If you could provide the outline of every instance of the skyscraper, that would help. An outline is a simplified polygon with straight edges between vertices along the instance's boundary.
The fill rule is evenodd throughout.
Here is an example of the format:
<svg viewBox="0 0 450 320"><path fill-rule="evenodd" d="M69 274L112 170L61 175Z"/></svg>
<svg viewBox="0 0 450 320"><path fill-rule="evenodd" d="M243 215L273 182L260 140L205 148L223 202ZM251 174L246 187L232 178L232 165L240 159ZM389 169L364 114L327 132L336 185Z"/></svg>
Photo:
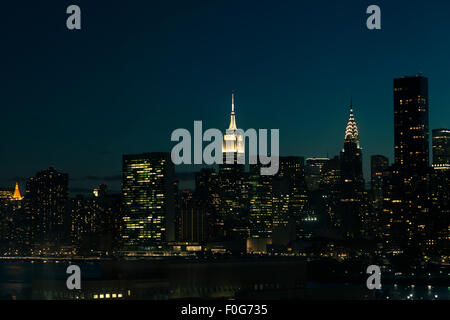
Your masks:
<svg viewBox="0 0 450 320"><path fill-rule="evenodd" d="M429 140L428 117L428 78L421 76L405 77L394 79L394 146L395 164L399 166L400 171L410 175L426 171L429 165Z"/></svg>
<svg viewBox="0 0 450 320"><path fill-rule="evenodd" d="M388 168L389 164L388 158L382 155L371 155L371 184L373 200L374 206L378 208L381 206L383 197L383 175L384 171Z"/></svg>
<svg viewBox="0 0 450 320"><path fill-rule="evenodd" d="M450 129L432 129L432 146L433 158L432 163L434 168L438 170L450 170Z"/></svg>
<svg viewBox="0 0 450 320"><path fill-rule="evenodd" d="M340 157L341 188L340 205L340 213L343 231L345 236L349 238L358 238L361 234L361 207L364 188L364 183L362 167L362 150L360 146L359 134L353 111L353 107L351 102L348 124L345 131L344 144Z"/></svg>
<svg viewBox="0 0 450 320"><path fill-rule="evenodd" d="M221 166L222 170L243 170L243 165L236 166L238 159L243 157L245 152L244 148L244 144L243 137L239 132L236 123L235 106L234 97L234 93L232 93L232 110L230 116L230 122L229 127L226 131L223 142L222 149L223 159L223 163ZM232 161L228 160L226 159L232 159Z"/></svg>
<svg viewBox="0 0 450 320"><path fill-rule="evenodd" d="M133 155L123 155L123 168L122 187L124 206L123 221L124 219L123 242L127 250L144 250L161 249L169 241L175 241L175 189L174 166L168 153L156 152Z"/></svg>
<svg viewBox="0 0 450 320"><path fill-rule="evenodd" d="M330 159L328 158L307 158L306 161L305 174L305 178L308 189L308 190L313 191L318 189L320 185L321 179L322 169Z"/></svg>
<svg viewBox="0 0 450 320"><path fill-rule="evenodd" d="M51 167L48 169L37 173L35 177L29 178L26 184L26 192L25 199L27 215L30 220L31 234L31 239L36 249L41 250L57 247L69 240L68 238L70 223L68 209L68 174L59 172L55 168Z"/></svg>
<svg viewBox="0 0 450 320"><path fill-rule="evenodd" d="M272 239L273 219L273 185L272 187L273 177L269 175L261 175L260 172L261 165L257 164L252 164L250 167L249 188L250 216L250 238L268 239Z"/></svg>
<svg viewBox="0 0 450 320"><path fill-rule="evenodd" d="M207 218L208 226L207 228L208 234L206 238L211 241L223 239L225 234L223 209L222 204L219 175L213 168L202 168L195 176L195 192L198 202L202 203L207 211Z"/></svg>
<svg viewBox="0 0 450 320"><path fill-rule="evenodd" d="M303 237L304 232L303 227L304 209L308 201L308 194L304 172L304 157L286 156L279 158L279 171L273 178L273 244L287 245L289 242Z"/></svg>
<svg viewBox="0 0 450 320"><path fill-rule="evenodd" d="M394 150L395 160L387 180L384 208L388 218L387 228L390 236L389 240L395 249L414 251L416 254L426 248L430 234L430 227L432 222L430 186L428 114L428 79L422 76L394 78Z"/></svg>
<svg viewBox="0 0 450 320"><path fill-rule="evenodd" d="M179 221L180 229L179 240L183 242L196 243L204 243L207 239L208 215L207 217L208 209L207 203L195 193L194 194L188 190L183 190L181 194L181 200L179 212Z"/></svg>
<svg viewBox="0 0 450 320"><path fill-rule="evenodd" d="M232 94L232 108L229 127L225 132L222 151L223 157L223 164L219 164L219 184L221 204L220 213L221 217L219 219L224 221L224 231L227 238L243 240L247 238L248 234L248 229L245 225L248 206L248 175L245 171L245 162L239 163L239 159L244 160L245 153L243 137L237 127L236 123L234 94Z"/></svg>

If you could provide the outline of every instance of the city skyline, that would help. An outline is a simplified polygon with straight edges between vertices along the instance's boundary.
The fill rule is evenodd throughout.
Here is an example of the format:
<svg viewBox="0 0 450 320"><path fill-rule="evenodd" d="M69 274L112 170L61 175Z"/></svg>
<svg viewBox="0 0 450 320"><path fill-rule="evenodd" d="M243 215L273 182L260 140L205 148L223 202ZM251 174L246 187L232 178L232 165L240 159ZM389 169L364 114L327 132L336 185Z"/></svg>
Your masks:
<svg viewBox="0 0 450 320"><path fill-rule="evenodd" d="M450 92L447 80L450 68L450 2L441 0L315 1L283 0L190 0L37 2L2 0L0 6L0 23L2 48L0 142L0 300L53 300L130 301L169 310L166 316L276 316L278 306L285 311L305 303L317 309L312 302L370 300L391 305L400 300L450 300Z"/></svg>
<svg viewBox="0 0 450 320"><path fill-rule="evenodd" d="M81 178L73 177L69 174L69 188L71 183L77 185L77 182L85 180L85 188L76 187L69 189L70 195L81 194L92 194L93 190L101 184L107 184L112 192L119 192L122 187L120 183L122 178L122 170L119 173L106 176L87 175ZM175 175L180 183L180 189L194 189L194 181L195 173L199 172L202 168L218 168L217 165L183 165L175 165ZM363 168L363 176L366 185L370 185L371 167L370 158L373 156L384 156L388 158L389 164L394 164L394 159L385 154L373 154L369 152L361 145L361 150L365 151L362 158ZM359 147L360 142L358 137L359 133L358 127L355 121L356 116L354 114L353 97L350 97L350 102L347 108L350 110L350 118L344 131L344 138L347 139L348 132L355 129ZM25 183L29 177L16 176L9 179L2 187L8 187L14 185L20 184L19 190L25 191ZM284 154L279 155L286 157L292 156L301 157L305 159L312 158L332 158L340 153L333 154L327 153L326 155ZM428 163L431 167L433 158L431 144L432 144L431 131L449 130L445 128L434 128L430 127L428 131L430 138L428 143L429 147L428 153L429 157ZM232 120L235 126L234 95L233 91L232 113ZM136 153L155 152L169 152L158 150L144 150ZM38 172L54 165L50 165L35 171ZM237 126L245 131L248 128L242 128ZM414 77L422 77L422 75L417 75ZM174 143L170 142L172 148ZM65 172L66 170L58 168ZM249 158L246 153L245 157ZM405 78L406 76L400 77Z"/></svg>
<svg viewBox="0 0 450 320"><path fill-rule="evenodd" d="M77 34L67 34L63 23L55 18L38 20L36 29L20 23L28 19L33 11L38 16L56 16L59 9L48 4L29 4L29 10L24 12L7 1L1 23L9 33L5 37L5 46L12 49L4 53L7 60L15 62L6 64L2 81L5 92L1 102L5 110L2 123L4 142L0 151L0 186L10 186L19 180L22 193L24 179L51 165L70 174L71 190L85 191L105 182L118 191L120 187L121 154L171 150L170 132L176 128L189 126L193 120L203 120L210 127L225 128L229 111L229 94L234 89L238 100L237 111L241 128L280 128L280 154L313 157L333 156L339 154L349 99L353 97L363 150L364 176L368 180L371 155L381 154L393 161L392 79L407 74L414 75L421 71L430 79L430 129L448 127L450 97L446 93L445 70L450 67L446 58L449 52L445 32L448 22L444 14L447 3L435 5L402 1L379 3L383 10L383 29L371 34L365 27L365 6L357 2L342 4L326 3L327 11L317 4L301 4L287 1L284 6L273 8L269 2L227 4L220 2L212 4L201 1L194 6L186 4L145 4L138 10L127 4L112 4L106 8L87 3L83 5L84 28ZM110 59L91 58L91 52L106 53L110 53ZM48 32L48 37L40 38L40 32ZM25 86L28 94L22 94ZM316 21L313 16L323 17Z"/></svg>
<svg viewBox="0 0 450 320"><path fill-rule="evenodd" d="M175 178L175 165L169 152L153 152L123 155L121 194L109 193L106 184L99 185L89 197L78 196L69 198L69 175L50 167L27 179L25 197L21 196L17 183L14 191L1 189L4 219L2 238L6 252L27 252L40 255L52 252L93 254L95 246L108 253L134 255L145 253L178 252L189 243L185 250L238 253L265 254L279 250L292 251L300 242L320 239L325 234L329 241L338 238L351 248L353 240L379 241L388 255L396 256L399 251L405 261L418 256L415 248L419 249L425 260L431 255L440 262L446 263L445 243L448 239L448 187L450 156L448 129L432 130L433 167L429 162L429 111L428 78L421 76L397 78L393 79L395 160L390 166L387 158L381 155L370 157L371 173L370 188L366 188L362 171L363 152L359 138L360 134L351 100L343 144L340 154L332 158L306 158L291 156L281 156L277 161L278 172L273 175L265 175L260 169L268 165L259 162L250 164L248 169L237 159L245 150L237 124L234 93L232 97L230 123L225 136L220 135L221 157L234 160L218 164L218 171L205 168L195 174L195 192L179 191L179 182ZM96 239L93 246L88 245L90 239ZM202 239L196 244L193 239Z"/></svg>

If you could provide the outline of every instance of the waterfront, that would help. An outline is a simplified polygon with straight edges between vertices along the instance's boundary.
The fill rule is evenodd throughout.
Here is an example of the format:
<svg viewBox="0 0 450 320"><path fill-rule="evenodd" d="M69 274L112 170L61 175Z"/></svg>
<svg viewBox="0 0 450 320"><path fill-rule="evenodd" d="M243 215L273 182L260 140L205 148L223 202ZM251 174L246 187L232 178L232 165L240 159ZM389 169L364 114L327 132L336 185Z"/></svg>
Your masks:
<svg viewBox="0 0 450 320"><path fill-rule="evenodd" d="M61 260L0 260L0 298L4 300L15 299L110 299L114 298L135 299L217 299L248 298L271 299L345 300L350 299L373 300L450 300L450 286L436 280L427 283L404 278L399 282L387 277L380 291L370 291L365 288L365 283L360 275L353 278L359 280L333 282L328 278L324 281L317 281L317 276L307 274L306 264L298 260L248 259L217 261L195 261L180 259L158 259L156 260L128 261L77 261L72 263L79 265L82 271L82 288L79 292L66 290L65 283L67 278L66 269L72 262Z"/></svg>

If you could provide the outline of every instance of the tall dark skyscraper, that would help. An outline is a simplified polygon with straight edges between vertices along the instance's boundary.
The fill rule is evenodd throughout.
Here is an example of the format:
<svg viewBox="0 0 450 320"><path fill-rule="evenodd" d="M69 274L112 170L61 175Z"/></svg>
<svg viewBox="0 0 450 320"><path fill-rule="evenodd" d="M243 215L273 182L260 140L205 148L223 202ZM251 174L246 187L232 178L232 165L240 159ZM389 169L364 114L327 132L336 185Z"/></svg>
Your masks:
<svg viewBox="0 0 450 320"><path fill-rule="evenodd" d="M219 164L219 183L221 204L219 220L223 220L225 237L242 240L248 238L248 229L243 222L246 218L248 206L248 175L245 171L245 165L238 163L238 159L243 158L245 155L243 136L239 133L236 123L234 93L232 96L232 108L229 127L225 132L222 150L223 158L223 164ZM233 159L232 163L226 163L227 158Z"/></svg>
<svg viewBox="0 0 450 320"><path fill-rule="evenodd" d="M203 243L207 240L208 218L208 206L206 201L197 193L193 193L188 190L183 190L181 194L179 213L179 241L191 243Z"/></svg>
<svg viewBox="0 0 450 320"><path fill-rule="evenodd" d="M260 174L261 165L256 164L254 165L250 165L249 190L250 230L250 239L247 243L247 250L252 251L256 246L257 250L261 250L260 245L265 245L272 242L273 222L273 176L265 176Z"/></svg>
<svg viewBox="0 0 450 320"><path fill-rule="evenodd" d="M381 206L383 197L383 175L386 169L388 168L389 164L388 158L382 155L371 155L371 186L374 206L378 208Z"/></svg>
<svg viewBox="0 0 450 320"><path fill-rule="evenodd" d="M273 234L274 244L280 244L285 245L292 241L304 237L304 222L305 220L304 209L308 201L308 197L307 184L305 180L304 167L304 157L292 156L279 157L279 170L273 179Z"/></svg>
<svg viewBox="0 0 450 320"><path fill-rule="evenodd" d="M353 107L351 103L349 118L345 133L344 146L341 153L340 158L341 188L340 207L340 213L343 231L345 236L349 238L358 238L361 234L361 207L364 188L364 183L362 167L362 151L359 140L359 134L353 111Z"/></svg>
<svg viewBox="0 0 450 320"><path fill-rule="evenodd" d="M394 79L394 147L395 163L403 173L413 175L417 173L426 171L429 165L429 139L428 116L428 78L421 76L405 77Z"/></svg>
<svg viewBox="0 0 450 320"><path fill-rule="evenodd" d="M388 218L387 229L390 236L390 244L401 250L411 250L417 253L426 249L428 245L433 244L429 240L432 233L430 227L433 223L431 208L430 181L429 151L428 106L428 79L422 76L406 77L394 79L394 151L395 159L390 175L386 178L387 184L385 188L385 213Z"/></svg>
<svg viewBox="0 0 450 320"><path fill-rule="evenodd" d="M224 223L224 219L222 207L222 200L220 197L221 192L220 187L219 174L212 168L202 168L195 176L195 194L197 198L197 202L205 208L207 212L207 224L208 222L207 230L208 234L204 237L212 241L221 239L225 236Z"/></svg>
<svg viewBox="0 0 450 320"><path fill-rule="evenodd" d="M26 192L25 196L26 210L30 224L30 230L31 240L37 250L44 250L57 247L64 243L67 239L70 227L69 223L68 202L68 174L58 172L55 168L51 167L48 169L37 173L35 177L29 178L26 184Z"/></svg>
<svg viewBox="0 0 450 320"><path fill-rule="evenodd" d="M136 250L145 250L160 249L169 241L175 241L175 188L174 167L169 153L156 152L133 155L123 155L123 168L122 187L124 206L123 221L124 219L123 242L127 249Z"/></svg>
<svg viewBox="0 0 450 320"><path fill-rule="evenodd" d="M433 166L436 170L450 170L450 129L432 129L432 146L433 158L432 162Z"/></svg>

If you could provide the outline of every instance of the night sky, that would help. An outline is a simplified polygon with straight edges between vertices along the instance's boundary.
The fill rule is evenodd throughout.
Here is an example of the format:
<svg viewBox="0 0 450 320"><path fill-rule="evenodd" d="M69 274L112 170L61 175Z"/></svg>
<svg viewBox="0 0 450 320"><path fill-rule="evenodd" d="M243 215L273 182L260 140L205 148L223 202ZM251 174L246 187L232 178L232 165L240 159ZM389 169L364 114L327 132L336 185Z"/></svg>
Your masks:
<svg viewBox="0 0 450 320"><path fill-rule="evenodd" d="M225 129L229 122L231 91L236 93L237 125L242 128L280 128L280 151L282 155L319 156L336 156L342 149L350 99L352 95L367 177L371 154L383 154L393 161L393 78L423 72L429 79L430 109L430 128L450 127L450 31L450 1L260 1L185 0L181 1L2 1L0 5L1 73L0 82L1 96L0 186L10 186L18 179L24 192L24 179L51 165L70 175L71 192L81 192L107 182L115 191L120 189L121 160L122 154L152 151L170 151L174 144L170 140L171 132L178 127L193 130L193 120L203 120L203 127ZM82 13L82 31L69 31L66 27L66 7L72 4L80 5ZM382 30L366 29L366 7L372 4L381 6Z"/></svg>

